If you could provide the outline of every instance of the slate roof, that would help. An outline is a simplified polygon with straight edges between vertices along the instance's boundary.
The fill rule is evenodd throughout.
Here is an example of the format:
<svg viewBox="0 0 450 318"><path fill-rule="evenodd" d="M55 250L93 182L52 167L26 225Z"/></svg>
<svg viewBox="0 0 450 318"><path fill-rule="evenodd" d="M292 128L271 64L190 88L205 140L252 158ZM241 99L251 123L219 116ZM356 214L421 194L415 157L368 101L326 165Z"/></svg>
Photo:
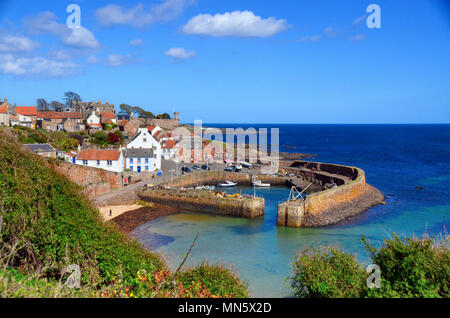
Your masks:
<svg viewBox="0 0 450 318"><path fill-rule="evenodd" d="M132 149L124 149L123 153L125 158L152 158L154 153L153 154L153 150L150 148L134 148Z"/></svg>
<svg viewBox="0 0 450 318"><path fill-rule="evenodd" d="M33 152L52 152L56 151L51 145L46 143L47 144L24 144L23 147Z"/></svg>

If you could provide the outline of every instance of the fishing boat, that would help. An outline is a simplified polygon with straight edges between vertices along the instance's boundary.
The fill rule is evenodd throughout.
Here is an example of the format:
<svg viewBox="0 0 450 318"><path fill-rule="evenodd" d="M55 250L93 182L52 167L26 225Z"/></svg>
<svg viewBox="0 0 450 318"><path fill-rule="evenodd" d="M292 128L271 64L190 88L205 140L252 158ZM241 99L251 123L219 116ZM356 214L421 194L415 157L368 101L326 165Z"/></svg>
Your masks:
<svg viewBox="0 0 450 318"><path fill-rule="evenodd" d="M239 161L238 164L242 165L244 167L248 168L252 168L252 164L248 163L244 161Z"/></svg>
<svg viewBox="0 0 450 318"><path fill-rule="evenodd" d="M233 187L237 185L237 183L230 181L225 181L225 183L220 183L216 186L221 187Z"/></svg>
<svg viewBox="0 0 450 318"><path fill-rule="evenodd" d="M266 188L271 186L270 183L262 183L262 181L260 180L254 180L253 182L252 180L252 185L256 187L266 187Z"/></svg>

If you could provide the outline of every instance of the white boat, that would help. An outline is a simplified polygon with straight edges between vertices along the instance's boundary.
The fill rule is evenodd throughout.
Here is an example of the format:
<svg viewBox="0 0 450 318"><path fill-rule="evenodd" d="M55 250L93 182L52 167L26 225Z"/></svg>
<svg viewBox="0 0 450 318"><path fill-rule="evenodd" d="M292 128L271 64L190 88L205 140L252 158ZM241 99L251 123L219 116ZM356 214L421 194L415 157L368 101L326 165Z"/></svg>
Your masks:
<svg viewBox="0 0 450 318"><path fill-rule="evenodd" d="M239 164L238 163L235 167L235 171L238 172L240 172L242 170L242 166Z"/></svg>
<svg viewBox="0 0 450 318"><path fill-rule="evenodd" d="M262 183L261 180L254 180L256 181L252 181L252 185L256 187L269 187L272 186L268 183Z"/></svg>
<svg viewBox="0 0 450 318"><path fill-rule="evenodd" d="M233 187L237 185L237 183L229 181L225 181L225 183L220 183L216 186L221 187Z"/></svg>
<svg viewBox="0 0 450 318"><path fill-rule="evenodd" d="M238 163L244 167L248 168L252 168L252 164L248 163L244 161L239 161Z"/></svg>

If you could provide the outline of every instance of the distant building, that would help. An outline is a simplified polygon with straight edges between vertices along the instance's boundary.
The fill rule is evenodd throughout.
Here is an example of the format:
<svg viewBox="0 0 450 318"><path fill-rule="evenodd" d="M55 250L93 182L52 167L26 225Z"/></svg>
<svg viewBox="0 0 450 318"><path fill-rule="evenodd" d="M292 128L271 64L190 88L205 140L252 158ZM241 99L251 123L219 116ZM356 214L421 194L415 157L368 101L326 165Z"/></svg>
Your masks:
<svg viewBox="0 0 450 318"><path fill-rule="evenodd" d="M178 149L176 140L165 139L161 141L162 157L166 160L170 160L175 158L175 155Z"/></svg>
<svg viewBox="0 0 450 318"><path fill-rule="evenodd" d="M11 115L9 114L8 110L9 109L5 106L0 105L0 126L9 126L10 118Z"/></svg>
<svg viewBox="0 0 450 318"><path fill-rule="evenodd" d="M56 158L57 152L50 144L46 143L44 144L24 144L23 147L28 150L38 155L49 158Z"/></svg>
<svg viewBox="0 0 450 318"><path fill-rule="evenodd" d="M117 118L115 114L116 113L106 112L102 112L100 116L101 120L101 124L106 124L110 123L117 124Z"/></svg>
<svg viewBox="0 0 450 318"><path fill-rule="evenodd" d="M93 149L84 149L86 150L81 150L75 161L76 164L85 166L89 167L98 168L118 173L123 172L124 168L123 154L121 150L115 150Z"/></svg>
<svg viewBox="0 0 450 318"><path fill-rule="evenodd" d="M102 101L92 102L72 101L71 108L83 113L83 114L86 118L91 112L95 112L102 113L107 112L111 113L116 114L115 108L115 104L110 104L107 102L103 105Z"/></svg>
<svg viewBox="0 0 450 318"><path fill-rule="evenodd" d="M127 144L126 149L150 149L153 151L154 157L156 161L156 165L155 169L161 169L161 145L152 137L147 128L138 128L138 132L134 138Z"/></svg>
<svg viewBox="0 0 450 318"><path fill-rule="evenodd" d="M16 109L16 113L18 120L20 126L22 126L30 128L35 129L37 112L36 111L36 107L21 106L17 106Z"/></svg>
<svg viewBox="0 0 450 318"><path fill-rule="evenodd" d="M84 131L85 129L84 120L82 114L78 112L55 112L47 111L45 112L37 112L37 125L46 130L51 131L60 131L64 130L68 132L79 131Z"/></svg>
<svg viewBox="0 0 450 318"><path fill-rule="evenodd" d="M157 154L151 149L144 149L141 148L137 149L124 149L123 154L124 152L125 169L140 173L141 172L149 172L157 170L160 166L160 162L158 162L157 158Z"/></svg>

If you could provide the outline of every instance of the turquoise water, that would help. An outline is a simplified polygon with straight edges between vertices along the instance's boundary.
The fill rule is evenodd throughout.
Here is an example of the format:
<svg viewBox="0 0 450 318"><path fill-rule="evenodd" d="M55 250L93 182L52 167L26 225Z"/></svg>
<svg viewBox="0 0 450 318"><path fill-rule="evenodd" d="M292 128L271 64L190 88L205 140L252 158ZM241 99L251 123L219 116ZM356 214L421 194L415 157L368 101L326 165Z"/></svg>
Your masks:
<svg viewBox="0 0 450 318"><path fill-rule="evenodd" d="M253 220L188 213L163 217L137 228L133 233L138 240L164 257L173 269L180 263L197 232L201 234L187 263L188 267L206 260L212 263L223 263L234 268L242 279L248 282L251 295L257 297L281 297L290 295L289 285L285 280L291 273L291 263L297 251L307 246L336 245L357 256L359 262L368 263L369 259L360 242L362 236L378 241L388 237L391 231L407 235L427 233L437 234L450 226L450 125L306 125L288 125L280 127L280 145L290 145L284 151L317 153L319 161L342 163L358 166L366 170L368 182L387 194L387 205L377 206L347 222L325 228L299 229L276 227L276 212L278 203L287 199L290 189L279 187L257 190L257 195L266 198L266 216ZM253 194L253 188L239 187L232 190ZM303 136L301 142L294 138L295 134ZM415 186L421 186L425 190L418 190Z"/></svg>

